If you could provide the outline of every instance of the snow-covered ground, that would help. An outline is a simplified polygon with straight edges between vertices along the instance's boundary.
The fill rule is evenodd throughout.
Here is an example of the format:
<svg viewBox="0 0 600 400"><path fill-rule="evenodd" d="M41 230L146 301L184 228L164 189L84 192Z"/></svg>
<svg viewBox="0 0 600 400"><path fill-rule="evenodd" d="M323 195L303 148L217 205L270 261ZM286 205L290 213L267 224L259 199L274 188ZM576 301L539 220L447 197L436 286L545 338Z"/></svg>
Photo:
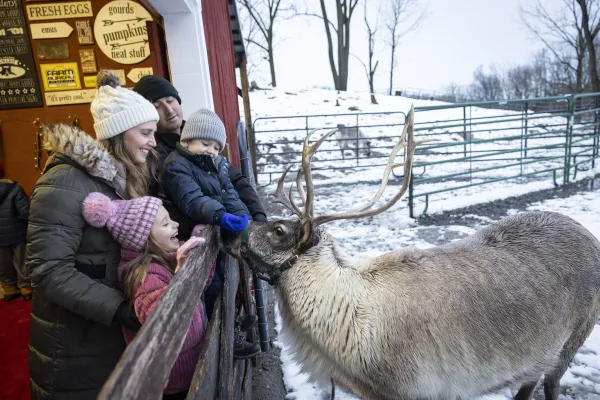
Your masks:
<svg viewBox="0 0 600 400"><path fill-rule="evenodd" d="M377 148L373 159L365 158L349 160L340 160L339 147L335 141L326 142L314 158L314 167L336 167L341 169L316 170L313 175L316 187L315 215L348 211L368 201L377 190L377 181L381 179L386 152L392 147L401 132L404 116L413 102L416 108L444 104L398 97L378 96L379 105L370 105L368 94L337 93L325 90L290 92L275 90L252 93L251 100L259 155L258 164L271 163L258 169L260 173L272 172L274 176L259 174L259 184L266 185L266 192L274 191L274 183L287 163L300 162L299 152L308 129L318 128L317 137L343 123L347 126L360 126L365 135L372 139L372 146ZM358 221L338 221L328 224L327 228L349 252L365 257L375 256L393 249L411 246L424 247L464 237L493 221L487 215L471 215L480 222L474 226L424 226L409 218L405 199L385 213ZM472 132L474 137L467 150L475 154L489 154L475 168L483 169L515 162L521 154L489 155L493 152L520 147L523 128L520 112L472 108L467 111L469 116L481 122ZM442 192L431 197L428 212L433 213L510 197L553 187L551 173L534 178L518 178L455 191ZM507 177L540 169L562 168L564 137L560 137L566 118L543 114L528 126L530 136L529 147L556 145L555 149L531 150L527 156L550 157L539 163L498 170L476 172L471 181ZM463 150L462 127L450 127L463 119L462 107L415 113L416 135L441 139L434 147L416 157L422 161L430 162L462 156L445 154L449 148L439 147L440 142L454 144L452 151ZM566 399L600 399L600 328L596 328L578 354L561 382L566 388ZM565 199L553 199L531 205L529 209L557 211L570 216L582 224L600 239L600 190L577 194ZM326 393L306 381L306 376L300 373L285 343L277 341L276 345L281 347L281 360L288 399L309 400L326 398ZM418 178L427 178L463 171L469 163L459 161L421 170L415 169ZM416 194L468 183L460 178L416 186ZM600 173L600 167L592 168L588 165L577 174L577 180ZM400 178L393 178L383 198L390 198L399 187ZM486 396L486 400L506 399L512 395L509 389L496 395ZM337 391L335 399L354 399L354 397ZM415 211L420 212L425 207L421 197ZM337 114L337 117L304 117L311 115ZM272 119L284 115L297 117L289 119ZM557 180L562 183L562 171Z"/></svg>

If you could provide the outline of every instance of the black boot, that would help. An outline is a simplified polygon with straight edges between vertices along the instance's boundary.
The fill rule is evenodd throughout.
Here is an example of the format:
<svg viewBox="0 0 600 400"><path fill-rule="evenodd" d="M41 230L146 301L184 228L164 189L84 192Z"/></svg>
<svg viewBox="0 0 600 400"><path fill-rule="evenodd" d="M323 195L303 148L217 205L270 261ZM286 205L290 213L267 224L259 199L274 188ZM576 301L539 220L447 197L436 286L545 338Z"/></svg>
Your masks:
<svg viewBox="0 0 600 400"><path fill-rule="evenodd" d="M254 327L257 324L258 320L257 316L248 314L242 316L238 316L235 321L235 326L239 328L240 331L244 332L248 331Z"/></svg>
<svg viewBox="0 0 600 400"><path fill-rule="evenodd" d="M237 326L234 331L234 340L233 359L245 359L253 357L260 353L261 350L259 345L257 343L253 343L247 342Z"/></svg>

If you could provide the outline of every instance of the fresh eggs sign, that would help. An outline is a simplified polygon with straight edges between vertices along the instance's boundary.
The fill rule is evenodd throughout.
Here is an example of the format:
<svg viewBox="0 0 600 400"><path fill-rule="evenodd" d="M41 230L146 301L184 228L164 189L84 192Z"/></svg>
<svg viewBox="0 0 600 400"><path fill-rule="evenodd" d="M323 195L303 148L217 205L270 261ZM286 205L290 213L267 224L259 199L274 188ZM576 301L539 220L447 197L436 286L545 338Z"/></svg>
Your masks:
<svg viewBox="0 0 600 400"><path fill-rule="evenodd" d="M97 14L94 25L94 35L98 46L105 55L114 61L123 64L135 64L143 61L149 57L150 51L146 25L146 21L152 21L151 15L139 4L132 1L124 0L108 2Z"/></svg>

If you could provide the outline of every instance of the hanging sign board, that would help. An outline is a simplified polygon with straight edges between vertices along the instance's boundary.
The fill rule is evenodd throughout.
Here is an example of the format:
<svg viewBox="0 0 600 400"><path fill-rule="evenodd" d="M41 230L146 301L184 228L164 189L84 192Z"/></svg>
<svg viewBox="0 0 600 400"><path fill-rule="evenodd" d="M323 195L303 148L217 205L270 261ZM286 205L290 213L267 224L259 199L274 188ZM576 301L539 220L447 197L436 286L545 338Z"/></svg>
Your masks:
<svg viewBox="0 0 600 400"><path fill-rule="evenodd" d="M146 68L133 68L127 75L127 76L132 82L136 83L144 76L148 75L152 75L153 71L151 66Z"/></svg>
<svg viewBox="0 0 600 400"><path fill-rule="evenodd" d="M96 89L85 89L83 90L76 90L55 92L51 92L45 93L46 105L51 106L75 104L91 103L95 96Z"/></svg>
<svg viewBox="0 0 600 400"><path fill-rule="evenodd" d="M150 50L146 24L146 21L152 21L152 17L144 7L135 2L127 0L118 0L107 3L97 14L94 24L94 33L95 39L100 49L107 57L116 62L123 64L136 64L148 58L150 54Z"/></svg>
<svg viewBox="0 0 600 400"><path fill-rule="evenodd" d="M82 70L83 73L96 73L97 69L96 60L94 51L93 47L88 49L80 49L79 52Z"/></svg>
<svg viewBox="0 0 600 400"><path fill-rule="evenodd" d="M72 18L93 17L91 1L78 1L80 2L43 3L39 4L27 5L27 14L30 21L60 19Z"/></svg>
<svg viewBox="0 0 600 400"><path fill-rule="evenodd" d="M26 22L22 10L21 0L12 0L10 1L0 1L0 110L29 107L39 107L43 106L38 78L30 44Z"/></svg>
<svg viewBox="0 0 600 400"><path fill-rule="evenodd" d="M30 24L31 34L33 39L41 39L62 38L66 38L70 36L73 31L73 29L68 23L64 22L52 22L50 23L34 23Z"/></svg>
<svg viewBox="0 0 600 400"><path fill-rule="evenodd" d="M90 45L94 44L93 36L91 26L90 20L79 20L74 22L77 30L78 39L79 45Z"/></svg>
<svg viewBox="0 0 600 400"><path fill-rule="evenodd" d="M84 86L87 88L95 88L96 86L96 82L97 76L95 75L91 75L89 76L84 76Z"/></svg>
<svg viewBox="0 0 600 400"><path fill-rule="evenodd" d="M36 52L39 60L60 60L69 58L69 48L67 43L62 42L60 43L38 43L36 47Z"/></svg>
<svg viewBox="0 0 600 400"><path fill-rule="evenodd" d="M46 64L41 64L40 67L42 77L45 91L55 91L69 89L81 89L78 67L76 62L66 62L68 63Z"/></svg>

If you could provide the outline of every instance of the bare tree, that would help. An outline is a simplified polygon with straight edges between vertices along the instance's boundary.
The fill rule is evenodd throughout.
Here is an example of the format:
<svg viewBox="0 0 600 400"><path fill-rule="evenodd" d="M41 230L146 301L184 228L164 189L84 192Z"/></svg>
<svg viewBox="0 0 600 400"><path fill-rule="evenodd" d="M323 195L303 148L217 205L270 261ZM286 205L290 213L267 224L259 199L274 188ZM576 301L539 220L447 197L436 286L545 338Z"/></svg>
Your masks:
<svg viewBox="0 0 600 400"><path fill-rule="evenodd" d="M420 4L420 0L389 0L389 7L381 8L387 16L386 21L386 26L388 33L388 43L391 53L391 61L389 83L389 95L392 95L393 87L393 76L396 64L396 51L402 37L412 31L417 29L419 25L422 21L425 15L424 11L416 12ZM404 24L408 24L408 28L402 29Z"/></svg>
<svg viewBox="0 0 600 400"><path fill-rule="evenodd" d="M336 14L336 24L334 24L328 14L325 0L320 0L320 7L321 13L304 12L303 14L320 18L324 24L328 46L328 54L329 62L336 90L346 91L348 78L350 49L350 27L353 14L359 0L335 0ZM337 39L335 49L331 32L333 30ZM336 63L335 50L337 50L337 66Z"/></svg>
<svg viewBox="0 0 600 400"><path fill-rule="evenodd" d="M600 25L598 15L598 0L576 0L581 10L581 22L588 52L588 69L592 92L600 92L600 79L598 75L596 51L596 38L600 30Z"/></svg>
<svg viewBox="0 0 600 400"><path fill-rule="evenodd" d="M470 95L474 97L478 100L501 100L505 98L503 77L496 67L492 67L490 73L485 73L483 66L479 66L475 71L473 75L473 82L470 88Z"/></svg>
<svg viewBox="0 0 600 400"><path fill-rule="evenodd" d="M269 62L271 81L271 87L277 87L276 78L274 50L275 46L274 39L274 29L277 22L284 19L289 19L297 14L294 6L290 5L286 7L282 7L282 0L238 0L239 3L248 14L250 21L250 25L245 38L246 42L256 46L266 54L265 59Z"/></svg>
<svg viewBox="0 0 600 400"><path fill-rule="evenodd" d="M584 67L584 61L586 53L586 41L580 15L580 9L575 0L562 0L562 9L552 13L540 0L530 7L521 9L521 19L530 32L541 41L554 57L562 66L557 69L561 71L561 79L571 93L578 93L583 91L585 78ZM570 75L574 78L565 80ZM566 70L571 73L565 74Z"/></svg>
<svg viewBox="0 0 600 400"><path fill-rule="evenodd" d="M359 57L355 57L359 60L363 66L368 80L371 100L371 104L378 104L375 96L374 87L374 77L379 63L378 59L373 65L375 49L375 43L378 26L378 20L377 18L374 24L370 23L368 16L367 5L367 0L364 0L364 20L368 38L368 65L363 62Z"/></svg>

